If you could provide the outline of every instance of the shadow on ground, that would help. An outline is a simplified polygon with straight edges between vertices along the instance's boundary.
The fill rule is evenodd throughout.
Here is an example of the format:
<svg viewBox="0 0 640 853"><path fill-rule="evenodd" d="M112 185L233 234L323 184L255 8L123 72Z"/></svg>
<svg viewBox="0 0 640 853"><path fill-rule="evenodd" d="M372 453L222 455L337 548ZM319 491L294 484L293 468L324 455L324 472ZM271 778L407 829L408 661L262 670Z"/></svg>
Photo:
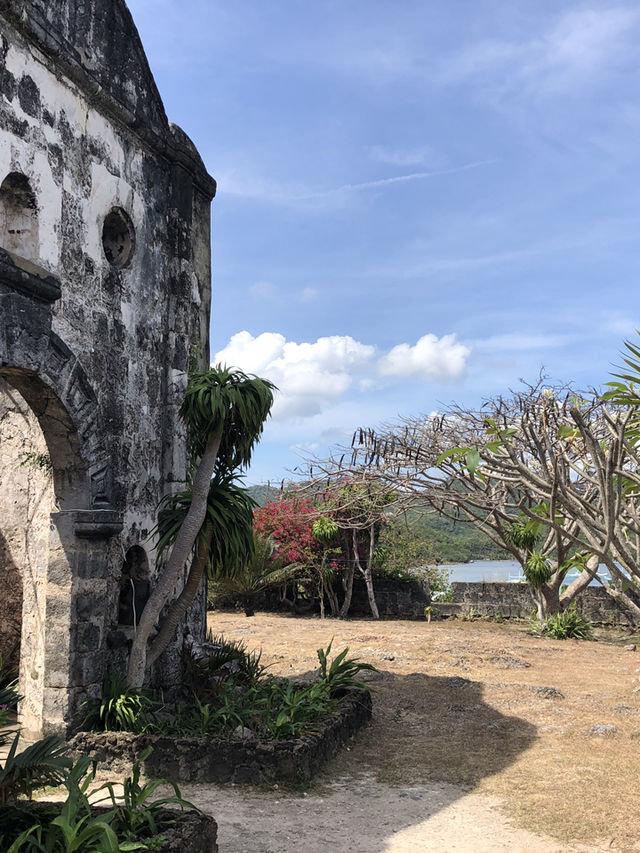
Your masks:
<svg viewBox="0 0 640 853"><path fill-rule="evenodd" d="M405 675L382 672L373 675L374 719L325 769L306 792L291 792L276 788L269 791L200 785L185 786L185 795L218 820L220 853L287 853L291 851L352 851L356 853L406 853L413 851L451 849L446 838L453 820L458 837L454 849L493 851L519 848L491 844L490 835L502 819L475 800L457 813L454 805L483 778L503 770L533 743L536 728L515 716L505 716L483 702L481 684L459 677L435 677L417 673ZM530 853L555 849L525 833L518 836L518 844L525 844Z"/></svg>

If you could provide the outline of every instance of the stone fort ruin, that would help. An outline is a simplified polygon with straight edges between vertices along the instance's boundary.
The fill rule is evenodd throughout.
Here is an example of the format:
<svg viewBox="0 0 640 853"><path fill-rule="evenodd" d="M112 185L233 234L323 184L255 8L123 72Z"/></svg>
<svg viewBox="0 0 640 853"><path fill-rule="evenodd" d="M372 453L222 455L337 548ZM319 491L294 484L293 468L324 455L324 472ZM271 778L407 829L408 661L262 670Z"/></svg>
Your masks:
<svg viewBox="0 0 640 853"><path fill-rule="evenodd" d="M179 128L169 123L129 12L123 0L0 0L0 570L3 592L0 602L0 650L5 661L18 653L22 724L31 735L67 732L75 711L86 697L99 695L106 672L126 661L127 643L153 580L154 555L149 537L162 496L184 487L186 458L184 429L178 418L191 346L198 343L206 366L210 299L210 204L216 188L193 144ZM173 647L160 662L157 678L170 682L183 636L203 630L204 594L200 595Z"/></svg>

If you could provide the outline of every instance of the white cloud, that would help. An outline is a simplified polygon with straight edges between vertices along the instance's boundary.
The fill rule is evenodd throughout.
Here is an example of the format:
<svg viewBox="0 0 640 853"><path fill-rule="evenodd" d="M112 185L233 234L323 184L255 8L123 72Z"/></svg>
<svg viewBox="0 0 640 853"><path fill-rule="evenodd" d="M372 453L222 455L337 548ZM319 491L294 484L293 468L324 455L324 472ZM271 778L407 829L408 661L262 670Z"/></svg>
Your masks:
<svg viewBox="0 0 640 853"><path fill-rule="evenodd" d="M271 300L277 295L277 289L275 285L270 282L264 281L260 281L252 285L249 289L250 294L254 299L267 300Z"/></svg>
<svg viewBox="0 0 640 853"><path fill-rule="evenodd" d="M246 330L233 336L227 346L215 355L215 362L221 362L262 376L274 382L279 389L273 413L274 418L287 420L319 414L325 407L343 396L352 385L353 376L366 367L375 354L375 348L358 342L349 336L333 336L320 338L312 343L287 342L283 335L269 332L254 337Z"/></svg>
<svg viewBox="0 0 640 853"><path fill-rule="evenodd" d="M413 346L401 343L375 362L376 347L359 342L350 336L326 336L311 342L288 341L281 333L265 332L255 337L246 330L233 335L226 347L215 354L214 361L261 376L273 382L279 388L272 417L280 423L314 417L334 408L351 391L358 395L371 393L384 387L383 377L416 378L426 381L458 380L464 376L470 348L455 341L455 335L446 335L440 338L428 333Z"/></svg>
<svg viewBox="0 0 640 853"><path fill-rule="evenodd" d="M490 90L494 95L512 94L517 95L529 94L546 96L562 93L573 93L597 82L598 78L623 67L634 55L636 39L633 31L637 26L640 16L637 9L621 7L615 8L570 10L560 15L546 31L520 40L484 40L462 49L457 55L449 56L435 75L439 82L447 84L473 81L474 85Z"/></svg>
<svg viewBox="0 0 640 853"><path fill-rule="evenodd" d="M464 378L467 360L471 352L470 348L456 341L456 336L452 334L439 338L431 333L421 337L414 346L404 343L396 346L378 361L378 369L381 375L408 378L412 377L428 380L455 380Z"/></svg>

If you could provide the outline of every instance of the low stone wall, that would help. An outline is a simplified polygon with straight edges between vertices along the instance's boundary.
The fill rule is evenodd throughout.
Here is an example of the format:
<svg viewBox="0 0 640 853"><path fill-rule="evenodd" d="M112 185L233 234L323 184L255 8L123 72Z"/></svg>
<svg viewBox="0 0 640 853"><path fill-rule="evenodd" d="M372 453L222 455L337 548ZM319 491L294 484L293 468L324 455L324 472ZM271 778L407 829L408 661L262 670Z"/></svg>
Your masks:
<svg viewBox="0 0 640 853"><path fill-rule="evenodd" d="M453 599L451 603L435 604L433 609L443 617L473 613L483 616L509 618L529 617L535 606L529 585L521 583L495 582L455 582L451 584ZM576 609L592 623L598 625L629 627L638 624L629 613L600 587L588 587L576 600Z"/></svg>
<svg viewBox="0 0 640 853"><path fill-rule="evenodd" d="M389 579L374 579L374 587L377 606L381 617L391 619L424 619L425 607L431 603L430 587L427 580L404 581ZM360 581L354 584L350 616L371 616L365 583Z"/></svg>
<svg viewBox="0 0 640 853"><path fill-rule="evenodd" d="M308 782L326 761L336 755L343 744L370 720L372 711L371 697L368 691L353 689L340 699L337 716L328 718L321 724L317 733L288 740L186 738L116 732L79 732L70 742L71 756L89 755L100 763L108 764L110 772L121 774L129 773L134 762L139 760L144 750L150 746L154 751L142 764L145 775L174 781L249 784L283 784L296 785Z"/></svg>

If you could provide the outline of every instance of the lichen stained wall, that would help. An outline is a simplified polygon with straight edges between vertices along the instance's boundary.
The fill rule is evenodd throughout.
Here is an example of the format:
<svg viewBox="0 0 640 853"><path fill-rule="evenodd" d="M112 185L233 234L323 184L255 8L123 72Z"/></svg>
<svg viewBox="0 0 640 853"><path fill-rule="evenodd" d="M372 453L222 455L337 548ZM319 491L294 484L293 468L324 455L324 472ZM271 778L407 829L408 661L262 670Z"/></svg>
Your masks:
<svg viewBox="0 0 640 853"><path fill-rule="evenodd" d="M108 638L117 626L119 579L125 552L133 545L143 545L153 566L154 556L146 538L155 524L159 498L185 485L185 434L177 414L184 391L190 346L204 343L203 364L207 364L210 293L209 205L216 188L188 137L167 120L129 12L121 0L54 3L43 0L0 0L0 182L13 173L26 176L36 201L38 239L31 260L41 275L52 274L60 283L61 296L50 305L51 328L81 366L97 409L90 453L86 452L91 505L65 508L115 510L122 519L122 532L99 545L102 556L94 565L67 578L73 599L72 626L88 638L84 662L71 680L95 693L108 659ZM130 228L124 261L119 255L122 234L104 230L114 212ZM84 435L78 436L82 453L87 449ZM198 632L202 614L196 618L192 629Z"/></svg>

